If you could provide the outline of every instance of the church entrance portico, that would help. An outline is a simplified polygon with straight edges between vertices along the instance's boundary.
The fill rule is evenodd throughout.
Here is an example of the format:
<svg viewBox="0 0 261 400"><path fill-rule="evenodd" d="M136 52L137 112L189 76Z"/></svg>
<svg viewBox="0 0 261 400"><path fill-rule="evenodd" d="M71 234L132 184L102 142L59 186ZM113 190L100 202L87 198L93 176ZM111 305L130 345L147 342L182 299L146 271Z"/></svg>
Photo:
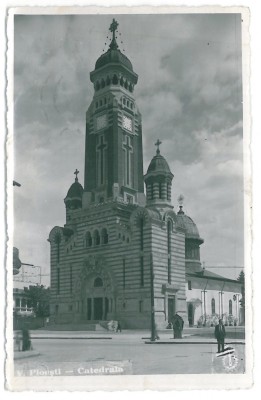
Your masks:
<svg viewBox="0 0 261 400"><path fill-rule="evenodd" d="M112 279L107 268L104 267L104 263L102 259L97 259L92 257L85 260L84 265L78 277L75 287L75 296L76 300L80 300L81 308L78 315L77 320L88 321L99 321L111 319L113 312L112 307L114 303L114 292L112 284Z"/></svg>

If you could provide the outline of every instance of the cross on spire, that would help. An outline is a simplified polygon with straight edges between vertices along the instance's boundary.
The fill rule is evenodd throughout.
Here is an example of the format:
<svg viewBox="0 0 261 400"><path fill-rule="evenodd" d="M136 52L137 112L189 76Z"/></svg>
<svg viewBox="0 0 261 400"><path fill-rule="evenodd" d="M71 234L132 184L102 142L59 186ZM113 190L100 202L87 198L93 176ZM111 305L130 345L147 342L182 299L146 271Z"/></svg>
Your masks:
<svg viewBox="0 0 261 400"><path fill-rule="evenodd" d="M118 25L119 25L117 21L113 18L113 20L110 26L109 30L111 31L113 35L111 43L109 47L111 48L109 49L117 49L118 47L118 45L115 38L115 32L117 29Z"/></svg>
<svg viewBox="0 0 261 400"><path fill-rule="evenodd" d="M75 172L73 173L76 175L75 181L78 182L78 177L77 176L79 173L78 169L76 168Z"/></svg>
<svg viewBox="0 0 261 400"><path fill-rule="evenodd" d="M157 148L156 154L158 155L159 153L160 155L160 151L159 147L162 143L158 138L157 141L155 144L155 145Z"/></svg>

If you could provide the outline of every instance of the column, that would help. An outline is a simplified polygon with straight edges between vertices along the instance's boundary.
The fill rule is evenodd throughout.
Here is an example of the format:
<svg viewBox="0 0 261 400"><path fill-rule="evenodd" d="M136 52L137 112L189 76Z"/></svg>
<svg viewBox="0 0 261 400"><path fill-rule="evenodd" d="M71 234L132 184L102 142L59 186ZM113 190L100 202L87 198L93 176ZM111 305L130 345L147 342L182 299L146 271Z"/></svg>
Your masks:
<svg viewBox="0 0 261 400"><path fill-rule="evenodd" d="M167 200L169 200L170 202L171 198L171 182L168 182L167 185Z"/></svg>
<svg viewBox="0 0 261 400"><path fill-rule="evenodd" d="M203 291L201 291L201 314L203 317L204 313L204 300Z"/></svg>
<svg viewBox="0 0 261 400"><path fill-rule="evenodd" d="M91 320L94 320L94 298L91 298Z"/></svg>
<svg viewBox="0 0 261 400"><path fill-rule="evenodd" d="M159 197L159 184L156 182L154 182L153 185L153 199L158 199Z"/></svg>
<svg viewBox="0 0 261 400"><path fill-rule="evenodd" d="M146 188L147 192L147 199L150 200L152 199L152 184L147 184Z"/></svg>
<svg viewBox="0 0 261 400"><path fill-rule="evenodd" d="M105 320L105 297L103 297L102 300L102 320Z"/></svg>
<svg viewBox="0 0 261 400"><path fill-rule="evenodd" d="M162 194L161 198L164 200L168 199L167 198L167 184L166 182L162 182L161 185L161 192L162 190L161 196Z"/></svg>

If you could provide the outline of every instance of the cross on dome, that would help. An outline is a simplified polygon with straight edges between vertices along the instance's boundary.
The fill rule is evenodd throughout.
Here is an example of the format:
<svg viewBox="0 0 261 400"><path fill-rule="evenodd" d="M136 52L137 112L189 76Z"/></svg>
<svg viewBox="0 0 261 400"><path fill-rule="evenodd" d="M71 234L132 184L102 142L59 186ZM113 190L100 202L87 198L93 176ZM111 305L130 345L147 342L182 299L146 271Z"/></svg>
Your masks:
<svg viewBox="0 0 261 400"><path fill-rule="evenodd" d="M113 35L111 43L109 47L111 48L109 49L117 49L118 47L118 45L115 38L115 32L117 29L118 25L119 25L117 21L113 18L113 20L110 26L109 30L111 31Z"/></svg>
<svg viewBox="0 0 261 400"><path fill-rule="evenodd" d="M159 146L163 143L158 139L156 143L155 142L155 146L157 146L157 149L156 153L157 155L161 153L160 152Z"/></svg>
<svg viewBox="0 0 261 400"><path fill-rule="evenodd" d="M79 173L78 169L76 168L75 172L73 173L76 175L75 181L78 182L78 177L77 176Z"/></svg>

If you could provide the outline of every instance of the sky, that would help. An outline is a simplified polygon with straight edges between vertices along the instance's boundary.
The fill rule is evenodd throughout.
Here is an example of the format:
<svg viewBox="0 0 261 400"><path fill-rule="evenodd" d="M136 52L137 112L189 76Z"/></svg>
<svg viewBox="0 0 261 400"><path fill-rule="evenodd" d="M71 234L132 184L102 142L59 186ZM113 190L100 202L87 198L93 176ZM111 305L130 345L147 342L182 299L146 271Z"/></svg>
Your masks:
<svg viewBox="0 0 261 400"><path fill-rule="evenodd" d="M244 262L243 158L242 74L241 69L241 15L231 14L166 14L162 15L15 16L14 57L14 146L15 168L14 178L22 187L14 187L14 246L19 247L21 262L42 266L42 283L49 284L49 244L47 240L50 230L56 225L63 226L65 222L64 198L74 178L73 173L77 167L80 172L79 181L83 184L85 132L85 114L93 95L93 87L89 77L97 59L108 46L109 26L114 16L119 23L118 29L121 34L118 44L131 61L134 69L139 77L134 93L138 107L142 115L143 133L144 174L156 150L154 144L158 138L162 141L161 153L167 160L174 175L172 193L173 210L178 211L178 196L184 194L184 210L195 222L205 242L201 247L201 259L207 267L219 267L211 271L236 279Z"/></svg>

